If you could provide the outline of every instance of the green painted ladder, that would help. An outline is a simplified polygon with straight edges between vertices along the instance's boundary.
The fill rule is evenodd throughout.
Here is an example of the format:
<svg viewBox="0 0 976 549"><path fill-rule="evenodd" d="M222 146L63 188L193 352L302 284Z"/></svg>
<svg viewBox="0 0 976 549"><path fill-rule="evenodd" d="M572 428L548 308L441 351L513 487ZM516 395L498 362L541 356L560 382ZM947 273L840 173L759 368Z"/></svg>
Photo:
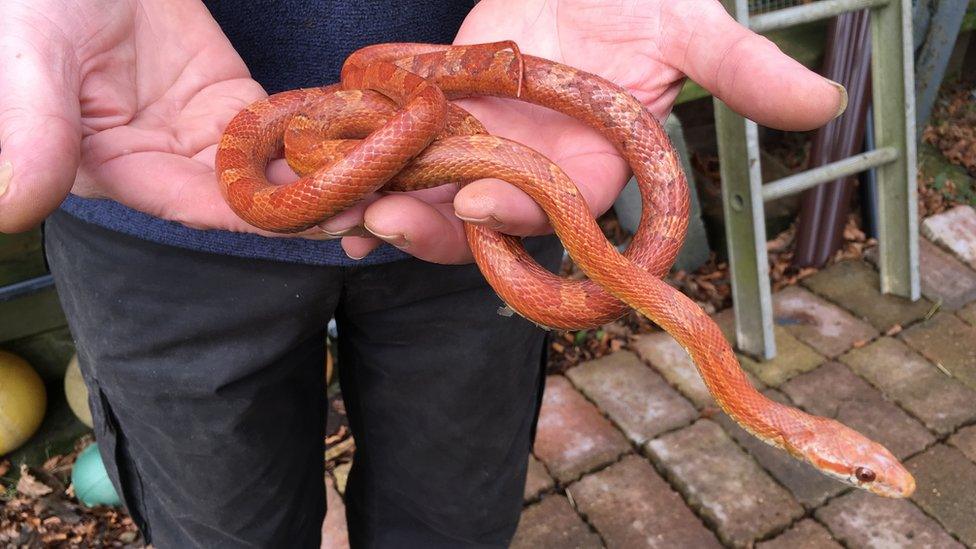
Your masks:
<svg viewBox="0 0 976 549"><path fill-rule="evenodd" d="M916 163L912 31L912 8L910 0L824 0L749 17L747 0L722 0L725 7L739 23L761 33L828 18L851 11L871 8L873 101L876 149L765 184L761 181L759 141L757 125L732 111L718 99L714 99L721 172L723 201L736 325L736 346L748 354L765 359L775 357L776 347L773 332L773 312L765 234L764 202L796 193L826 182L874 168L877 172L881 291L917 300L920 295L916 190Z"/></svg>

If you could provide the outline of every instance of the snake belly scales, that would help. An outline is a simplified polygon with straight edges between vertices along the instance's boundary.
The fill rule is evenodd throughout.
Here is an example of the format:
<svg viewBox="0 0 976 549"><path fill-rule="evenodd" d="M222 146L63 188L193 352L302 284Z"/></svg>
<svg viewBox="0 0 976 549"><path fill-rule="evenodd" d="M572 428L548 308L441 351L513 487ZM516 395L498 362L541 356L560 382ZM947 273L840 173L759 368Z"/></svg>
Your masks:
<svg viewBox="0 0 976 549"><path fill-rule="evenodd" d="M477 264L492 287L511 308L539 325L563 329L582 329L606 324L634 308L672 335L691 356L713 398L724 411L751 434L838 479L883 496L906 497L914 491L914 478L885 447L832 419L818 417L768 399L752 387L720 329L694 302L661 280L673 263L685 236L689 213L689 191L675 151L657 120L627 91L597 76L554 62L522 54L513 42L463 46L416 44L380 44L354 52L343 65L340 83L324 87L286 91L255 102L238 113L228 125L217 149L216 174L225 199L240 217L257 228L278 233L299 233L354 205L375 190L406 191L495 177L518 187L540 205L570 256L590 279L581 281L558 278L534 262L517 239L470 223L464 229ZM603 235L578 188L554 163L528 147L487 133L479 121L448 100L473 96L491 96L516 99L550 108L588 124L610 141L634 172L642 198L641 223L627 250L621 254ZM267 164L282 152L300 179L278 186L266 180Z"/></svg>

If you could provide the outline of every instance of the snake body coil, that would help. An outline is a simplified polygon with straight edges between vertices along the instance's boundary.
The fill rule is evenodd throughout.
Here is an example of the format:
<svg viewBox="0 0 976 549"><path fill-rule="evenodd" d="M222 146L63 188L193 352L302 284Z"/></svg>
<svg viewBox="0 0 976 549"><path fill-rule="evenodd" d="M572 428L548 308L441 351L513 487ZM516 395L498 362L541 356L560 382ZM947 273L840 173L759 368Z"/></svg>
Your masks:
<svg viewBox="0 0 976 549"><path fill-rule="evenodd" d="M469 46L389 44L368 47L351 55L343 68L341 84L281 93L252 104L230 121L218 149L216 165L220 186L233 210L252 225L274 232L298 232L318 224L380 189L402 191L497 177L518 187L540 204L566 249L590 280L572 281L557 278L534 262L517 239L468 223L464 228L476 260L490 284L509 306L540 325L568 329L599 326L634 308L670 333L690 354L716 402L739 424L758 438L812 464L822 472L881 495L903 498L914 491L914 479L888 450L838 422L771 401L752 387L719 328L696 304L661 280L673 263L686 233L689 204L688 188L675 153L658 122L628 92L601 78L557 63L521 54L512 42ZM551 108L585 122L610 140L635 173L643 200L641 224L627 251L621 254L603 235L574 183L546 157L518 143L486 134L482 124L447 99L484 95L514 98ZM301 179L286 185L271 185L264 174L268 162L281 148Z"/></svg>

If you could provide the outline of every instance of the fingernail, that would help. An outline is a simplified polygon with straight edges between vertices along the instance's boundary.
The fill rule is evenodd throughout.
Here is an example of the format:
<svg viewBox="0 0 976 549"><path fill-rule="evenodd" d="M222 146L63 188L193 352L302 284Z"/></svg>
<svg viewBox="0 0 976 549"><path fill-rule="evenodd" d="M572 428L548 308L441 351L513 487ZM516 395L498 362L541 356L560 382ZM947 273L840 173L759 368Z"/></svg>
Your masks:
<svg viewBox="0 0 976 549"><path fill-rule="evenodd" d="M13 171L11 161L4 161L0 166L0 196L2 196L7 190L12 179Z"/></svg>
<svg viewBox="0 0 976 549"><path fill-rule="evenodd" d="M492 215L485 216L480 218L466 217L456 213L456 216L463 221L474 224L486 227L493 230L498 230L503 227L503 223Z"/></svg>
<svg viewBox="0 0 976 549"><path fill-rule="evenodd" d="M386 235L375 231L367 225L364 227L374 236L395 247L401 249L409 246L409 242L403 234Z"/></svg>
<svg viewBox="0 0 976 549"><path fill-rule="evenodd" d="M347 252L346 251L346 255L351 259L355 261L358 261L369 255L369 252L361 256L356 256Z"/></svg>
<svg viewBox="0 0 976 549"><path fill-rule="evenodd" d="M337 239L348 236L370 236L359 224L354 226L336 230L329 230L321 226L318 227L322 232L328 235L329 239Z"/></svg>
<svg viewBox="0 0 976 549"><path fill-rule="evenodd" d="M836 87L841 96L840 104L834 118L841 116L845 112L848 105L848 93L845 87L841 84L835 81L829 79L825 79L829 83L835 87Z"/></svg>

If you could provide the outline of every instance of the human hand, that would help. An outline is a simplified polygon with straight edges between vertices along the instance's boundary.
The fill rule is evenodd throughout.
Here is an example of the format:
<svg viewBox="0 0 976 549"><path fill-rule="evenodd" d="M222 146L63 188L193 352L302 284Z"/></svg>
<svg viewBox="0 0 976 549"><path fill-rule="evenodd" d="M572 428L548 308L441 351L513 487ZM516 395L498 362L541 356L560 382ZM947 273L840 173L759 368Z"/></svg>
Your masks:
<svg viewBox="0 0 976 549"><path fill-rule="evenodd" d="M482 0L467 17L455 42L465 44L515 40L522 52L557 61L601 76L626 88L660 120L665 119L687 75L740 113L766 126L787 130L807 130L819 127L837 115L846 106L846 91L780 52L771 42L735 23L717 0L635 0L626 2L599 0ZM469 184L457 192L448 186L430 190L423 196L406 193L380 197L325 224L325 228L334 231L361 223L374 234L419 258L440 263L464 263L472 259L461 225L461 218L513 235L526 236L551 232L543 211L524 193L500 180L484 180ZM463 101L462 105L483 122L491 133L526 144L555 161L578 186L596 216L609 208L626 181L629 169L611 144L586 125L544 108L507 100L480 98ZM362 257L381 242L378 238L344 237L343 247L352 257Z"/></svg>
<svg viewBox="0 0 976 549"><path fill-rule="evenodd" d="M199 0L5 0L0 3L0 21L4 21L0 49L0 232L18 232L34 226L56 208L70 191L81 196L110 198L152 215L199 228L257 231L235 216L221 196L212 167L216 146L226 122L242 108L265 94Z"/></svg>

